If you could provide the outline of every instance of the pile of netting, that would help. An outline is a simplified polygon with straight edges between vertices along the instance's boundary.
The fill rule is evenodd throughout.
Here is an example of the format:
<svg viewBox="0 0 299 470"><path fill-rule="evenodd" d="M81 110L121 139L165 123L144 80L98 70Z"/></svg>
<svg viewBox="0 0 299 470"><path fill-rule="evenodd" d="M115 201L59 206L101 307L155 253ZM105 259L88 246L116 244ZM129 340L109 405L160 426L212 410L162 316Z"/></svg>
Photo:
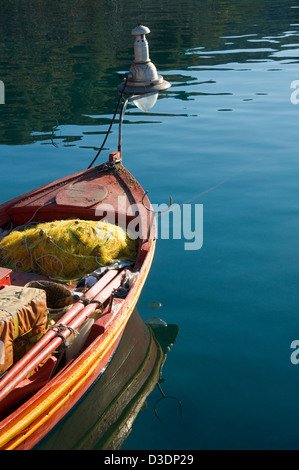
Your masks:
<svg viewBox="0 0 299 470"><path fill-rule="evenodd" d="M106 266L113 263L117 260L134 260L137 252L137 241L130 239L124 229L106 222L75 219L71 220L62 220L30 226L22 230L14 230L3 238L0 243L0 265L11 269L15 271L34 272L59 280L76 280L102 266Z"/></svg>

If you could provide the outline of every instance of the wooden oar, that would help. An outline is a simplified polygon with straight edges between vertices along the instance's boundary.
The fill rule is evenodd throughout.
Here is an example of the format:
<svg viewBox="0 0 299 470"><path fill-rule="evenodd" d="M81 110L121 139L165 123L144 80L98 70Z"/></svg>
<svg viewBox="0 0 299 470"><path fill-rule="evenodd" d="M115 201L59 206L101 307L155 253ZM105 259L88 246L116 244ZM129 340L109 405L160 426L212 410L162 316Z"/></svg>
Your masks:
<svg viewBox="0 0 299 470"><path fill-rule="evenodd" d="M0 394L0 401L12 391L16 385L17 385L45 359L60 345L63 340L62 336L57 336L56 332L51 330L54 335L41 351L32 358L24 365L22 369L14 373L8 384L1 389ZM123 273L120 273L97 295L93 299L103 304L121 284L123 279ZM93 313L97 306L96 302L88 305L75 316L71 323L73 329L77 328ZM66 339L71 334L71 330L67 329L60 334Z"/></svg>
<svg viewBox="0 0 299 470"><path fill-rule="evenodd" d="M0 401L3 397L2 392L9 383L14 383L14 385L10 390L15 387L15 378L21 376L21 380L28 375L28 373L34 369L31 365L32 361L36 362L35 359L40 351L43 351L50 341L56 336L57 332L51 329L34 345L32 349L25 354L7 373L0 381ZM108 270L100 280L86 293L85 298L92 300L99 300L98 297L108 296L99 301L103 302L109 298L111 294L110 291L113 290L111 282L117 275L117 286L120 281L121 283L122 275L116 270ZM59 323L68 326L84 309L91 314L95 309L97 305L96 302L87 306L80 302L76 302L65 314L59 321ZM69 336L71 330L67 330L63 333L65 337ZM54 351L57 346L52 347L52 344L50 352ZM30 368L29 372L23 373L23 370L28 370L28 366ZM109 285L108 291L102 289ZM71 327L76 329L79 325L75 327ZM37 365L42 361L40 360Z"/></svg>

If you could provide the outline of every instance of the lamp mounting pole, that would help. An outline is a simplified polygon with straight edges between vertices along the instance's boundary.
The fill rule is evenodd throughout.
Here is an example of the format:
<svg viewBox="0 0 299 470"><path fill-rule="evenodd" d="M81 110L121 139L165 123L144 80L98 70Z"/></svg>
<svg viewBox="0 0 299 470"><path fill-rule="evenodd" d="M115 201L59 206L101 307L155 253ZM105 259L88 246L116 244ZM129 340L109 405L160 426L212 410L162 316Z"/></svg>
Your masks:
<svg viewBox="0 0 299 470"><path fill-rule="evenodd" d="M124 116L127 106L129 99L130 98L125 98L121 108L119 120L119 126L118 145L118 151L120 155L120 159L121 158L122 134L122 125Z"/></svg>

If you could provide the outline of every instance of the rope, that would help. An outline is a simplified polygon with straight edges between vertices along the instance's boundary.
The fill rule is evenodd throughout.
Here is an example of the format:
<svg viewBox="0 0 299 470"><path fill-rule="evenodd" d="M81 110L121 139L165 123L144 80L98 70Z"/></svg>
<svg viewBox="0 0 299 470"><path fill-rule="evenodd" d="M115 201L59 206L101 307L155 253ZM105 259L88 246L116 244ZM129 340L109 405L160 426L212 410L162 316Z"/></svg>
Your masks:
<svg viewBox="0 0 299 470"><path fill-rule="evenodd" d="M58 332L58 333L62 331L69 330L75 335L77 335L78 334L75 329L69 326L65 325L61 323L60 324L54 325L49 327L49 330L53 330L53 331L57 330Z"/></svg>
<svg viewBox="0 0 299 470"><path fill-rule="evenodd" d="M82 298L82 299L78 300L83 303L84 306L86 306L90 304L95 303L99 304L99 306L102 310L103 308L104 307L102 302L98 300L94 299Z"/></svg>
<svg viewBox="0 0 299 470"><path fill-rule="evenodd" d="M64 344L65 349L67 346L67 338L61 333L66 330L67 330L71 331L72 335L73 333L75 337L76 336L78 335L78 332L73 328L63 324L56 324L58 325L51 326L50 325L49 330L57 331L57 332L53 339L57 337L61 338Z"/></svg>
<svg viewBox="0 0 299 470"><path fill-rule="evenodd" d="M157 407L158 403L165 399L172 399L176 401L178 403L180 412L180 416L182 417L182 405L180 400L174 396L166 395L163 391L160 384L158 383L157 382L157 386L162 396L162 397L157 400L154 405L154 411L156 416L160 422L164 422L163 421L158 414L157 409Z"/></svg>
<svg viewBox="0 0 299 470"><path fill-rule="evenodd" d="M127 84L128 79L128 75L126 74L125 73L125 78L123 90L121 91L117 104L114 114L107 132L102 144L101 147L93 160L87 168L89 169L94 163L98 157L102 150L105 144L112 127L113 124L122 98Z"/></svg>
<svg viewBox="0 0 299 470"><path fill-rule="evenodd" d="M230 181L239 175L246 171L253 166L263 158L261 157L260 157L234 173L231 175L225 178L198 194L192 197L179 205L181 206L187 204L202 197L208 193L216 189L221 186Z"/></svg>

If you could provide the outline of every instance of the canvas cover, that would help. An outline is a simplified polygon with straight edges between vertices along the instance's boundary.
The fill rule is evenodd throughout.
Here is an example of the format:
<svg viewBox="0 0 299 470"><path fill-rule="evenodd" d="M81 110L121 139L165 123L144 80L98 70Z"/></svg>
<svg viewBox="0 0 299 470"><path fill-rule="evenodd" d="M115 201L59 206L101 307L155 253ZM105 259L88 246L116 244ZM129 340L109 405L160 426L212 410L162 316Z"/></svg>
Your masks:
<svg viewBox="0 0 299 470"><path fill-rule="evenodd" d="M13 363L13 343L19 337L31 331L32 337L45 331L47 324L47 311L46 294L44 290L33 288L13 286L5 286L0 292L0 375L4 373Z"/></svg>

